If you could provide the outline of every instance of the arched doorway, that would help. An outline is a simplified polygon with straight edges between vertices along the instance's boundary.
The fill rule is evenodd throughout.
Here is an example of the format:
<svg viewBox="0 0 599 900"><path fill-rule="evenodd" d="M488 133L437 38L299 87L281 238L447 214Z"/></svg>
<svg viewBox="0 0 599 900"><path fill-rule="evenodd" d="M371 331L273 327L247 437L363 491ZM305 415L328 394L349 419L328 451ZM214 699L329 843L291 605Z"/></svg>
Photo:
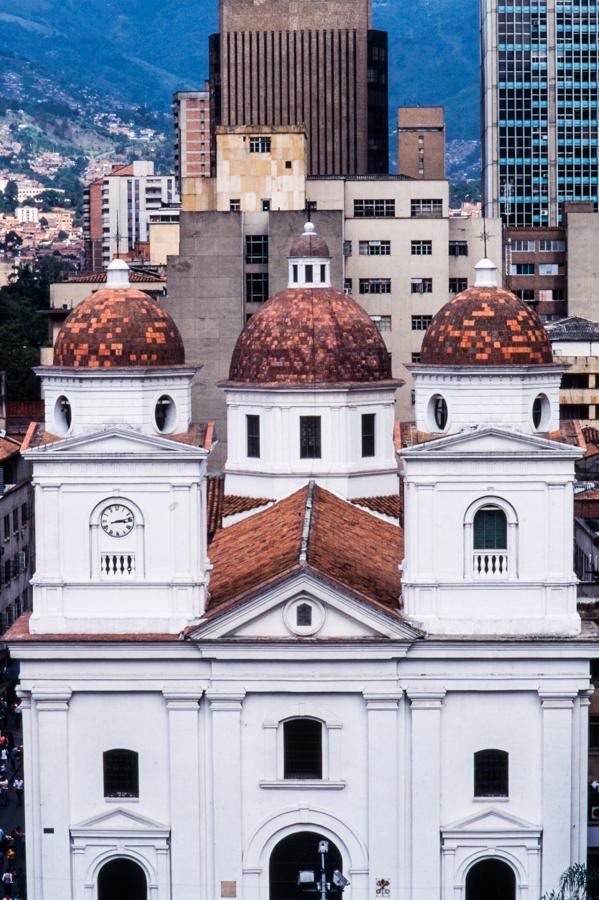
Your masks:
<svg viewBox="0 0 599 900"><path fill-rule="evenodd" d="M325 858L325 869L328 881L332 882L334 870L342 870L342 856L336 845L322 834L307 831L295 833L281 840L274 848L271 854L269 868L270 900L308 900L315 897L315 893L308 893L298 885L298 875L300 871L312 871L317 879L320 877L321 859L319 852L319 841L328 841L329 848ZM341 891L330 891L329 898L341 898Z"/></svg>
<svg viewBox="0 0 599 900"><path fill-rule="evenodd" d="M132 860L125 858L116 858L108 862L101 868L98 878L98 900L147 900L147 882L145 874L140 866Z"/></svg>
<svg viewBox="0 0 599 900"><path fill-rule="evenodd" d="M482 860L474 865L468 872L466 880L466 900L516 900L516 881L513 869L506 863L501 860L492 858Z"/></svg>

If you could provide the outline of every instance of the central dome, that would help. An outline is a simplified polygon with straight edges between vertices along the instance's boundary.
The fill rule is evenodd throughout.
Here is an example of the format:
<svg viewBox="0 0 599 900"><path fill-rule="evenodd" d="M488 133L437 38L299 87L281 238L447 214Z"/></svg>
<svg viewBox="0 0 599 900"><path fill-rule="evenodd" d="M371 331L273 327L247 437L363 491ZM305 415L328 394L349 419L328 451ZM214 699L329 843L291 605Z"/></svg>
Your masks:
<svg viewBox="0 0 599 900"><path fill-rule="evenodd" d="M378 382L392 379L389 354L378 330L366 312L350 297L339 291L327 287L287 289L275 295L251 318L238 339L231 361L229 379L233 382L277 386L323 385Z"/></svg>
<svg viewBox="0 0 599 900"><path fill-rule="evenodd" d="M54 365L62 367L89 368L150 367L183 365L185 361L183 341L176 325L170 315L146 294L129 287L109 288L98 291L81 302L69 315L59 333L54 347Z"/></svg>

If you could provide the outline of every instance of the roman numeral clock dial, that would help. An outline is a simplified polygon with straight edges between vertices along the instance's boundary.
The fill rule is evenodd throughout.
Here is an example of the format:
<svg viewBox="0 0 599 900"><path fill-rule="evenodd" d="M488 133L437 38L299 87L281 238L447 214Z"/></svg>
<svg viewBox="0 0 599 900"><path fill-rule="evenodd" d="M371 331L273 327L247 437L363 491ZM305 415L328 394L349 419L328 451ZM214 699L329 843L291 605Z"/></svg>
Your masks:
<svg viewBox="0 0 599 900"><path fill-rule="evenodd" d="M135 523L134 515L131 509L124 505L118 504L112 504L104 509L101 516L100 523L102 528L107 535L114 537L124 537L132 531Z"/></svg>

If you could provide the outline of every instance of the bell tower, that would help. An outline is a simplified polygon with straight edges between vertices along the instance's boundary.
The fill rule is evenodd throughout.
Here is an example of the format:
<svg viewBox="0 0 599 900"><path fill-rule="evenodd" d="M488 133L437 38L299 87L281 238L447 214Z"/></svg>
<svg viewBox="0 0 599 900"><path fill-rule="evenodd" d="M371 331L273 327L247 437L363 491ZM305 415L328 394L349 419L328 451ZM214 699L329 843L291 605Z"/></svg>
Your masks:
<svg viewBox="0 0 599 900"><path fill-rule="evenodd" d="M32 461L35 490L37 567L33 582L32 633L176 633L199 618L205 607L209 567L206 542L206 469L213 429L190 422L190 384L196 369L185 365L183 345L175 324L152 298L130 287L127 265L118 259L109 266L106 288L88 297L69 315L56 341L53 365L37 369L45 390L45 425L28 434L24 453Z"/></svg>

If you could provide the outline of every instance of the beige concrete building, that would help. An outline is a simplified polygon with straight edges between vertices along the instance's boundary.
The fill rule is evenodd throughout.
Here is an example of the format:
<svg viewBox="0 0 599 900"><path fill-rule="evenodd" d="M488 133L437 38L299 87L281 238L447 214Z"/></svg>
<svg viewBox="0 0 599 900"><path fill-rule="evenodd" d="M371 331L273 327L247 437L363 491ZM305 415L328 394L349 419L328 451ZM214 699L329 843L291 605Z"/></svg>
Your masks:
<svg viewBox="0 0 599 900"><path fill-rule="evenodd" d="M148 224L150 266L161 274L165 271L168 257L178 255L179 247L180 225L179 226L180 212L180 207L166 207L150 214Z"/></svg>
<svg viewBox="0 0 599 900"><path fill-rule="evenodd" d="M567 235L567 285L568 315L599 321L599 213L587 212L569 212L566 219Z"/></svg>
<svg viewBox="0 0 599 900"><path fill-rule="evenodd" d="M546 326L551 339L555 360L569 367L562 377L560 392L560 418L568 420L579 420L582 426L590 426L597 427L599 419L599 324L577 316L571 316L558 322Z"/></svg>
<svg viewBox="0 0 599 900"><path fill-rule="evenodd" d="M443 107L398 107L398 173L412 178L429 179L445 179L445 120Z"/></svg>
<svg viewBox="0 0 599 900"><path fill-rule="evenodd" d="M173 96L173 115L175 139L174 143L175 175L179 192L184 178L203 176L210 176L213 167L212 162L213 157L209 82L205 81L203 90L176 92Z"/></svg>
<svg viewBox="0 0 599 900"><path fill-rule="evenodd" d="M407 382L398 392L397 415L404 419L412 418L411 379L404 365L417 361L422 339L434 313L453 295L473 283L473 267L484 254L484 231L489 256L501 261L501 229L499 221L449 216L447 180L415 180L395 175L363 177L301 177L303 136L299 130L232 129L220 129L216 179L201 179L188 185L180 222L180 254L168 260L168 298L163 302L181 329L189 362L203 367L196 380L193 397L197 413L216 421L221 444L213 458L218 462L225 458L225 399L216 382L226 378L233 348L244 323L270 295L287 287L287 255L293 238L302 231L307 209L319 233L326 239L333 257L332 286L351 292L370 314L384 336L393 360L393 374ZM255 165L246 143L253 135L265 139L270 133L273 158L270 163L258 153ZM293 188L282 192L273 172L282 172ZM212 181L215 193L206 202ZM239 198L239 208L229 205ZM294 147L300 158L291 158ZM238 171L248 165L244 176Z"/></svg>

